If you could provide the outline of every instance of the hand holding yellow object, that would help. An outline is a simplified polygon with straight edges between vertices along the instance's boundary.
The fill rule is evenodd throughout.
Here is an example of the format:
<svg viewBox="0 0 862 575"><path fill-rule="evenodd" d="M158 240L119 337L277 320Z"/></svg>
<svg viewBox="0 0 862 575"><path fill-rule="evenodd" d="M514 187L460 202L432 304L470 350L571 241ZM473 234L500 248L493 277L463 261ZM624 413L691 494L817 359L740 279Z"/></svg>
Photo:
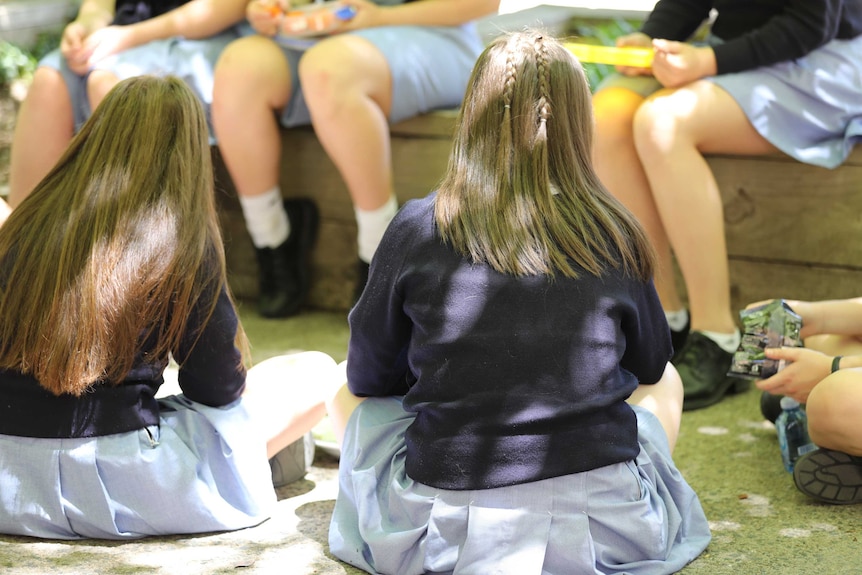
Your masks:
<svg viewBox="0 0 862 575"><path fill-rule="evenodd" d="M639 47L631 46L617 47L577 43L565 43L564 46L569 50L583 63L595 63L644 68L648 68L652 65L654 50L650 47Z"/></svg>

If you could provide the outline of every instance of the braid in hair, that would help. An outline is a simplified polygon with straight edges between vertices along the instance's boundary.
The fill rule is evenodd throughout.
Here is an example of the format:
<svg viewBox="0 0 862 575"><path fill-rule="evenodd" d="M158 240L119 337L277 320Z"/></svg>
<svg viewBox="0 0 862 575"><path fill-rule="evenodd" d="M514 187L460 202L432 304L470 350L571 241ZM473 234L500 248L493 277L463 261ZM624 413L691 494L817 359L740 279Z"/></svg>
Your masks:
<svg viewBox="0 0 862 575"><path fill-rule="evenodd" d="M539 129L539 134L546 131L546 124L550 114L550 101L548 97L550 80L549 79L549 62L547 47L541 34L535 37L534 46L536 53L540 97L537 103L538 120L540 124Z"/></svg>
<svg viewBox="0 0 862 575"><path fill-rule="evenodd" d="M503 181L508 183L511 176L511 161L513 154L512 146L514 138L513 136L512 113L511 109L513 98L516 75L516 66L514 49L510 44L507 48L503 96L503 116L498 153L498 171L503 177Z"/></svg>

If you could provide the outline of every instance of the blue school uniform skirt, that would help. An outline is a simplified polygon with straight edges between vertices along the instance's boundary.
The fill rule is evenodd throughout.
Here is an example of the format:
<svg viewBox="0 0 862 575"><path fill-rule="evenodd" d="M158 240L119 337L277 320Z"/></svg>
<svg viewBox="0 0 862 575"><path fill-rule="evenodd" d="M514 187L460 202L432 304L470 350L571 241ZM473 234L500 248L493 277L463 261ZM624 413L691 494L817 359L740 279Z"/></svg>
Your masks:
<svg viewBox="0 0 862 575"><path fill-rule="evenodd" d="M242 399L222 408L207 407L179 395L160 399L160 425L136 431L100 437L71 439L47 439L0 435L0 533L54 539L126 539L146 536L234 530L257 525L269 517L276 500L263 435L255 432Z"/></svg>
<svg viewBox="0 0 862 575"><path fill-rule="evenodd" d="M430 573L553 575L625 573L635 575L674 573L698 556L710 541L710 531L699 500L674 466L665 434L656 417L646 410L635 406L641 450L636 460L575 474L501 488L466 491L438 489L414 481L405 474L405 431L415 417L402 409L400 398L373 398L362 402L349 419L341 453L339 476L340 488L331 522L329 540L331 553L339 559L372 573L399 575Z"/></svg>
<svg viewBox="0 0 862 575"><path fill-rule="evenodd" d="M234 27L206 39L194 40L177 37L155 41L130 49L109 57L97 63L94 69L110 71L121 80L131 77L146 75L166 76L171 75L179 77L189 85L204 106L211 135L211 143L214 142L210 113L213 92L214 70L220 54L231 41L239 37L238 28ZM87 76L79 76L70 70L58 49L45 56L38 64L60 71L65 81L71 101L76 133L93 112L87 94Z"/></svg>
<svg viewBox="0 0 862 575"><path fill-rule="evenodd" d="M741 108L759 134L781 151L802 162L833 169L845 161L856 143L862 140L862 36L849 40L833 40L802 58L752 70L706 78L728 92ZM645 97L662 87L653 77L629 77L614 75L601 82L599 89L611 86L626 87Z"/></svg>
<svg viewBox="0 0 862 575"><path fill-rule="evenodd" d="M460 105L473 67L484 46L474 22L456 27L396 26L364 29L345 33L364 38L378 49L386 59L392 76L392 106L388 120L393 123L436 109L453 108ZM280 123L287 128L311 124L311 120L298 75L299 59L315 41L302 40L282 42L282 48L290 70L293 93L280 118ZM245 35L255 33L249 25L240 28Z"/></svg>

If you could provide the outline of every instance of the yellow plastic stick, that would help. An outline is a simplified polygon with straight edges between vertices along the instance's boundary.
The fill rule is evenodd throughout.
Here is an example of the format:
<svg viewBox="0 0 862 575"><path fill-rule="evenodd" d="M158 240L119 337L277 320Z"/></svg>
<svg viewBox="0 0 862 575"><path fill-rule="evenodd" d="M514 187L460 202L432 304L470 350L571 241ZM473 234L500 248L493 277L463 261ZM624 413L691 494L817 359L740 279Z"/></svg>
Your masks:
<svg viewBox="0 0 862 575"><path fill-rule="evenodd" d="M577 43L565 43L564 46L569 50L583 63L596 63L623 66L649 68L652 64L654 52L652 48L638 47L616 47Z"/></svg>

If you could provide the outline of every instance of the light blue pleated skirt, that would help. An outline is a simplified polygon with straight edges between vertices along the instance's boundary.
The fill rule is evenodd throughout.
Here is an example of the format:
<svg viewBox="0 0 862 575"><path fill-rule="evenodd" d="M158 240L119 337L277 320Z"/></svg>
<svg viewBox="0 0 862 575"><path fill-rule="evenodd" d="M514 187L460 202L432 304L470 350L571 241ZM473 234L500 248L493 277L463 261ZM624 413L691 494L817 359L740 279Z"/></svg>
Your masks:
<svg viewBox="0 0 862 575"><path fill-rule="evenodd" d="M214 70L220 54L231 41L239 37L238 28L231 28L221 33L205 39L193 40L177 37L155 41L130 49L102 60L93 68L112 72L121 80L141 75L176 76L184 80L192 89L204 106L210 128L211 142L214 142L210 113L213 92ZM64 78L72 104L76 133L92 112L87 93L87 77L78 75L69 70L58 48L45 56L38 64L60 71Z"/></svg>
<svg viewBox="0 0 862 575"><path fill-rule="evenodd" d="M799 59L743 72L706 78L728 92L739 105L759 134L780 150L802 162L829 168L837 167L845 160L856 144L862 142L862 36L849 40L834 40ZM660 88L660 84L652 77L627 77L616 75L605 79L597 89L613 86L626 87L646 97Z"/></svg>
<svg viewBox="0 0 862 575"><path fill-rule="evenodd" d="M376 47L385 57L392 75L392 107L388 120L393 123L436 109L458 107L462 101L470 73L484 45L474 23L456 27L393 26L364 29L345 33L364 38ZM291 85L295 88L281 116L280 121L284 127L308 126L311 122L298 74L298 65L303 53L315 42L305 40L281 44L291 72ZM255 33L249 25L243 25L240 32L245 35Z"/></svg>
<svg viewBox="0 0 862 575"><path fill-rule="evenodd" d="M54 539L126 539L146 536L234 530L257 525L269 517L276 499L262 433L255 433L242 399L227 407L215 408L199 404L180 395L160 399L161 425L137 431L94 438L68 439L29 438L0 435L0 533Z"/></svg>
<svg viewBox="0 0 862 575"><path fill-rule="evenodd" d="M641 450L636 460L576 474L495 489L468 491L455 491L432 488L406 477L404 433L414 416L404 411L398 398L372 398L361 403L350 419L341 453L339 477L340 488L330 525L329 544L333 556L372 573L407 575L429 573L552 575L627 573L633 575L674 574L700 554L710 542L710 532L699 499L674 466L664 432L654 414L635 406Z"/></svg>

